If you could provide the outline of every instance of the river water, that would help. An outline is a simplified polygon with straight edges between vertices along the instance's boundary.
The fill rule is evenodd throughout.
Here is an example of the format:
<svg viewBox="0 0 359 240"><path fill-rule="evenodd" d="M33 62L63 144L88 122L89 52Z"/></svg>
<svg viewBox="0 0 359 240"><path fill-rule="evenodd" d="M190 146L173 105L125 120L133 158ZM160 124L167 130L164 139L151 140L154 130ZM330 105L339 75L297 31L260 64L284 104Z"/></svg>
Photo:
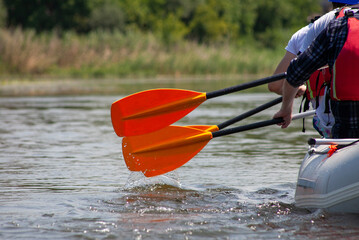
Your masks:
<svg viewBox="0 0 359 240"><path fill-rule="evenodd" d="M294 196L297 175L300 163L307 149L306 139L318 135L311 128L310 120L306 121L307 132L302 133L302 120L293 123L289 129L283 130L276 126L272 126L213 139L200 153L183 166L168 174L149 179L138 173L132 173L126 168L121 151L121 140L113 131L110 118L110 103L124 96L90 96L70 97L55 97L0 98L0 239L280 239L331 239L340 238L353 239L359 235L359 216L351 215L330 214L319 210L313 212L295 207ZM201 124L215 125L275 98L272 94L241 93L225 96L207 101L178 123L178 125ZM271 118L279 105L236 124L240 125Z"/></svg>

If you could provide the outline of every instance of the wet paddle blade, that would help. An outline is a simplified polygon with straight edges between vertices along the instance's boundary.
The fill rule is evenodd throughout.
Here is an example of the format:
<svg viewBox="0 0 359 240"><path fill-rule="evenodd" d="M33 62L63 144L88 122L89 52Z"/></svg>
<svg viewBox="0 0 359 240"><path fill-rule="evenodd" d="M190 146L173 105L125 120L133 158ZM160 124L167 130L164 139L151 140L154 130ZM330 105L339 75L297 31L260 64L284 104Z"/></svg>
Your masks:
<svg viewBox="0 0 359 240"><path fill-rule="evenodd" d="M146 177L150 177L163 174L178 168L185 164L187 162L203 149L212 138L212 134L209 132L188 127L173 126L169 126L158 131L143 135L127 137L123 138L122 147L123 155L128 169L132 171L142 171Z"/></svg>
<svg viewBox="0 0 359 240"><path fill-rule="evenodd" d="M111 118L114 129L118 136L132 136L144 134L156 131L173 123L185 116L206 100L206 93L202 93L193 91L177 89L153 89L134 94L121 99L113 103L111 107Z"/></svg>

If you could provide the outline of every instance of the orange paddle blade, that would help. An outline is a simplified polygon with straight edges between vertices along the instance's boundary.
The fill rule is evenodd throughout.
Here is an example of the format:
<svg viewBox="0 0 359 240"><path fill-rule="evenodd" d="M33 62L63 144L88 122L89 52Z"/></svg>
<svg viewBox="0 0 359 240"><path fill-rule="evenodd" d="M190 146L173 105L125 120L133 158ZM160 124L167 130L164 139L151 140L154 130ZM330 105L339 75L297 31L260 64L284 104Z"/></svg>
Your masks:
<svg viewBox="0 0 359 240"><path fill-rule="evenodd" d="M201 151L212 138L211 132L210 132L188 127L173 126L169 126L158 131L143 135L127 137L123 137L122 148L123 155L128 169L132 171L142 171L146 177L150 177L166 173L175 169L183 165Z"/></svg>
<svg viewBox="0 0 359 240"><path fill-rule="evenodd" d="M186 126L188 127L198 129L203 131L214 132L219 131L219 130L218 126L214 125L189 125L191 126Z"/></svg>
<svg viewBox="0 0 359 240"><path fill-rule="evenodd" d="M197 107L206 100L206 93L202 93L193 91L177 89L153 89L130 95L113 103L111 107L111 117L113 126L115 131L118 136L132 136L144 134L158 130L171 124L182 118Z"/></svg>

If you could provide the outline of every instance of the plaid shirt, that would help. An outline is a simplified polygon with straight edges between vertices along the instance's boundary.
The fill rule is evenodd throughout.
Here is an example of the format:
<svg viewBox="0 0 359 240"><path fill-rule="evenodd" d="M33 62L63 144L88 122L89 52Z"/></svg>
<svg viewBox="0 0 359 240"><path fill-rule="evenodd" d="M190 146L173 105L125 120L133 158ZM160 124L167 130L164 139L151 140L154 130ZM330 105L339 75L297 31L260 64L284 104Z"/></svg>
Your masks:
<svg viewBox="0 0 359 240"><path fill-rule="evenodd" d="M332 70L336 59L345 43L347 36L348 31L347 24L347 17L342 17L344 18L337 19L330 22L326 29L323 30L308 48L308 49L301 54L298 58L293 60L287 70L287 79L290 84L295 87L298 87L304 83L310 76L314 71L328 64Z"/></svg>
<svg viewBox="0 0 359 240"><path fill-rule="evenodd" d="M330 22L326 29L323 30L307 49L296 59L292 61L287 71L287 80L293 87L297 87L303 84L315 70L328 64L330 69L333 69L334 63L345 43L348 33L348 17L346 16ZM332 111L335 118L335 123L332 129L332 134L334 138L359 138L359 101L336 101L332 100L331 105ZM355 12L355 17L359 19L359 12Z"/></svg>

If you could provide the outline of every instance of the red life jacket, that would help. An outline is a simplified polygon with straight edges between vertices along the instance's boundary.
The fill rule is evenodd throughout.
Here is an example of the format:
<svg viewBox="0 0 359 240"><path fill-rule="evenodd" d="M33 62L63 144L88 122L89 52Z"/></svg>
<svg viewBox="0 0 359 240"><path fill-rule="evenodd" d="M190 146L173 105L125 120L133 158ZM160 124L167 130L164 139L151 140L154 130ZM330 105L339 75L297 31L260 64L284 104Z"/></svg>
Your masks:
<svg viewBox="0 0 359 240"><path fill-rule="evenodd" d="M323 96L325 92L324 83L327 82L329 83L331 79L331 74L328 67L320 69L319 69L314 72L306 82L306 96L308 100L310 100L317 97L318 96Z"/></svg>
<svg viewBox="0 0 359 240"><path fill-rule="evenodd" d="M345 16L344 10L348 8L349 7L343 7L343 9L342 7L338 13L337 11L336 18L337 19Z"/></svg>
<svg viewBox="0 0 359 240"><path fill-rule="evenodd" d="M337 58L333 67L333 78L331 82L331 98L335 100L342 100L359 101L359 76L358 72L359 66L359 41L358 43L359 35L359 20L354 17L348 17L348 33L346 41L344 45Z"/></svg>
<svg viewBox="0 0 359 240"><path fill-rule="evenodd" d="M323 86L324 82L325 82L329 83L332 75L328 67L323 69L320 69L315 71L306 82L306 96L308 100L314 99L318 96L323 96L325 91ZM345 16L345 12L343 11L348 8L347 7L343 7L335 14L336 18L337 19Z"/></svg>

